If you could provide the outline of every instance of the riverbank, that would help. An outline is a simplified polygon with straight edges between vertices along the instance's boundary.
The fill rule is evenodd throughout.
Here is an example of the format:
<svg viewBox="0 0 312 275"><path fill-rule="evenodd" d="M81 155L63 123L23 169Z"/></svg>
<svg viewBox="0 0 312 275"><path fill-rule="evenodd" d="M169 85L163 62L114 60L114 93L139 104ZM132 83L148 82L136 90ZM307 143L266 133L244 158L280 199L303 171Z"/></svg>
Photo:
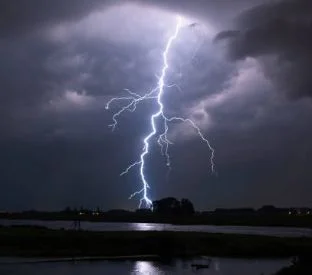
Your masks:
<svg viewBox="0 0 312 275"><path fill-rule="evenodd" d="M197 214L185 217L183 216L162 216L148 212L133 212L124 211L120 212L108 212L102 215L88 215L68 214L61 212L46 212L6 213L0 213L0 220L30 220L53 221L73 221L75 220L93 222L133 223L155 223L181 225L196 225L247 226L298 227L305 228L312 228L312 215L299 215L277 214L261 214L257 213L251 214L223 214L217 213L201 214Z"/></svg>
<svg viewBox="0 0 312 275"><path fill-rule="evenodd" d="M21 257L94 257L148 255L157 255L161 257L189 257L201 255L205 255L227 257L289 257L297 255L309 254L312 249L312 238L285 238L249 235L220 234L189 232L170 232L164 231L160 232L156 231L144 232L133 231L121 232L96 232L61 230L53 230L41 227L24 227L0 227L0 256L12 257L16 256Z"/></svg>

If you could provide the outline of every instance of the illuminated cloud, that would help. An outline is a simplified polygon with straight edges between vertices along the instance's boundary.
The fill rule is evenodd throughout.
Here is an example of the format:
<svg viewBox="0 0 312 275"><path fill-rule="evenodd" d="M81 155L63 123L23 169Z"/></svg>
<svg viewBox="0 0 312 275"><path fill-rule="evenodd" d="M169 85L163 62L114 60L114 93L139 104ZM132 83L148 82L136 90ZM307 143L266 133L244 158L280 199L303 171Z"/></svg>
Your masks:
<svg viewBox="0 0 312 275"><path fill-rule="evenodd" d="M89 108L94 105L95 100L93 97L86 95L86 93L85 92L79 93L77 91L73 91L67 90L62 96L62 97L50 101L49 104L51 108L57 111L68 111L74 109L82 109Z"/></svg>
<svg viewBox="0 0 312 275"><path fill-rule="evenodd" d="M161 53L175 23L175 15L182 14L196 27L186 27L183 31L170 61L172 65L167 81L180 87L169 87L164 99L169 116L178 115L194 119L215 147L218 177L212 177L209 171L207 154L193 132L183 125L176 125L170 134L175 144L171 147L174 166L168 182L164 177L166 171L163 160L158 157L158 148L153 148L153 154L148 161L148 175L153 185L153 197L167 196L190 197L198 208L259 205L263 202L281 204L308 204L311 178L308 165L311 161L311 112L309 64L311 57L309 37L304 30L309 30L309 20L295 20L302 14L310 15L309 1L276 1L268 6L261 0L209 1L171 0L145 1L59 0L5 0L0 3L1 70L0 117L2 157L0 161L4 171L0 179L2 186L1 207L16 208L34 207L45 208L60 208L69 205L94 207L94 202L105 208L136 207L136 202L126 200L138 181L135 172L126 178L118 178L120 171L136 158L149 122L145 116L155 110L154 104L141 105L135 114L120 117L120 125L113 135L107 126L111 121L112 112L105 110L105 105L111 97L123 95L125 87L142 95L157 83L162 63ZM269 14L277 15L282 21L276 25L272 23ZM280 196L281 188L291 195ZM300 9L299 3L305 3L305 10ZM278 27L280 32L270 32ZM287 20L289 13L294 20ZM23 190L19 195L14 190ZM287 5L292 5L293 9L287 9Z"/></svg>

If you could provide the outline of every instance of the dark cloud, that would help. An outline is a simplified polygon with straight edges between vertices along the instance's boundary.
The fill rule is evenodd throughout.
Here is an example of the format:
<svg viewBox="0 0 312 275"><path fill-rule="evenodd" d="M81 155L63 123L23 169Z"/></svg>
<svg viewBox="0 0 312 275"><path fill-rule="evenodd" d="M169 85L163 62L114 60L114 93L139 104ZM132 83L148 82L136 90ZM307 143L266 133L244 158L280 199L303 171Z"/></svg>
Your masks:
<svg viewBox="0 0 312 275"><path fill-rule="evenodd" d="M45 0L31 0L27 1L11 0L4 0L0 2L0 37L6 37L31 31L49 26L54 24L76 20L82 17L101 5L113 2L108 0L70 0L66 1L58 0L53 1Z"/></svg>
<svg viewBox="0 0 312 275"><path fill-rule="evenodd" d="M228 39L229 49L229 54L232 59L243 59L247 57L255 57L261 59L265 74L277 84L277 89L285 93L290 97L295 98L307 96L312 96L312 81L310 75L310 65L312 61L312 43L310 37L312 30L312 2L308 0L286 0L282 1L273 1L256 7L243 13L239 18L238 23L239 31L225 31L218 34L216 40Z"/></svg>
<svg viewBox="0 0 312 275"><path fill-rule="evenodd" d="M214 40L216 42L217 42L224 39L237 38L238 35L239 37L240 31L236 30L226 30L228 31L224 31L217 34Z"/></svg>
<svg viewBox="0 0 312 275"><path fill-rule="evenodd" d="M177 83L181 89L175 87L167 88L164 98L167 115L181 115L195 119L216 149L216 168L219 176L212 176L209 167L209 150L186 125L175 125L171 134L174 144L170 148L173 168L170 177L166 179L167 169L157 146L151 146L151 156L147 160L147 174L151 187L151 197L158 198L165 196L190 197L199 209L219 207L258 206L265 203L281 205L310 204L308 193L311 174L308 168L311 158L311 133L309 125L312 116L310 103L306 100L289 101L280 97L275 84L279 84L294 96L310 95L306 88L309 83L304 71L310 61L309 44L305 36L309 29L309 6L306 0L304 14L296 2L276 1L269 5L260 5L263 0L211 1L166 0L152 1L111 1L89 0L50 1L46 0L14 1L0 2L0 84L0 144L1 186L0 207L10 209L40 208L51 209L84 205L90 207L100 206L104 208L135 207L137 202L126 198L141 186L135 170L125 177L119 177L119 173L132 162L138 160L138 152L142 150L142 138L149 128L149 116L155 106L151 103L140 105L136 112L121 116L119 125L113 133L108 129L113 114L122 104L117 102L110 111L105 111L105 103L114 95L125 95L124 87L141 94L155 86L162 62L161 54L169 32L174 29L175 15L180 13L199 23L196 28L184 28L170 58L170 68L167 79L168 84ZM230 45L231 61L224 57L224 41ZM237 28L228 28L232 18L238 17ZM281 188L290 191L281 197ZM283 87L282 79L290 79ZM212 43L216 33L218 43ZM302 84L302 90L294 89ZM227 28L231 31L218 32Z"/></svg>
<svg viewBox="0 0 312 275"><path fill-rule="evenodd" d="M230 1L208 0L210 1L202 0L193 0L195 1L183 0L178 1L172 0L160 0L156 1L150 0L135 0L140 3L160 7L164 9L168 9L175 13L180 13L185 14L199 20L206 20L211 23L218 27L230 24L233 18L237 16L242 10L247 9L256 5L263 2L263 0L240 0Z"/></svg>

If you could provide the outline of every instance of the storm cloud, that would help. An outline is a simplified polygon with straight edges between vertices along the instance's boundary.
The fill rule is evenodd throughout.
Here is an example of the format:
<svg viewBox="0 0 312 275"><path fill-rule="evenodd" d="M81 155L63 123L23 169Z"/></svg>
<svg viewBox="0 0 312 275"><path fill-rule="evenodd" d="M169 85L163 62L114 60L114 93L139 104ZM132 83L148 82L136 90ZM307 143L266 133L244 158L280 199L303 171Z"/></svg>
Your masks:
<svg viewBox="0 0 312 275"><path fill-rule="evenodd" d="M312 30L312 3L308 0L300 0L296 1L290 0L278 1L274 1L263 4L249 10L240 15L237 21L238 26L238 30L232 31L223 31L217 35L216 40L222 40L227 39L229 48L229 56L235 60L239 60L249 57L254 57L260 59L264 69L265 74L277 85L277 89L285 93L291 98L308 97L312 97L312 83L310 75L310 65L312 61L311 49L312 43L310 37Z"/></svg>
<svg viewBox="0 0 312 275"><path fill-rule="evenodd" d="M154 87L161 70L163 48L175 25L177 14L183 15L188 22L181 32L170 58L170 69L167 80L168 85L178 84L167 89L164 98L167 114L193 118L208 138L216 151L216 174L211 174L209 164L210 152L187 125L173 124L169 135L174 144L170 148L172 159L172 170L168 179L166 166L157 146L153 146L147 165L147 173L151 186L151 195L154 200L166 196L189 197L198 209L223 207L259 206L263 204L290 205L311 205L309 194L312 175L308 166L311 161L312 148L310 124L312 117L311 101L311 82L308 71L311 55L309 36L311 32L311 1L275 1L268 3L262 0L212 1L121 1L87 0L63 1L33 0L23 1L8 0L0 2L0 84L0 147L1 181L0 209L60 209L68 205L73 207L136 208L137 200L128 200L128 196L140 186L138 175L135 170L125 177L119 177L120 172L130 163L136 160L142 147L142 138L149 129L149 116L155 107L153 103L141 104L135 113L130 112L120 117L119 124L113 134L107 126L120 105L116 104L111 111L105 110L105 103L114 96L125 95L125 88L142 94ZM281 197L280 189L289 190Z"/></svg>

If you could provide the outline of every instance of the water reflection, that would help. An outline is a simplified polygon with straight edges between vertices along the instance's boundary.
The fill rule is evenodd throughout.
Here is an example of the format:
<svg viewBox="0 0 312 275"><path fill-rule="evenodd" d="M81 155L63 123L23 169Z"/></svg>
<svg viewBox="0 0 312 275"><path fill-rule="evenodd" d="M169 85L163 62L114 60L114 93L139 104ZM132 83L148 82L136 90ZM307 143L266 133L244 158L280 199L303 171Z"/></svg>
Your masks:
<svg viewBox="0 0 312 275"><path fill-rule="evenodd" d="M168 224L150 223L131 223L127 224L131 227L131 230L140 231L158 231L171 230L173 227L173 225ZM175 231L174 229L173 231Z"/></svg>
<svg viewBox="0 0 312 275"><path fill-rule="evenodd" d="M153 262L140 261L136 261L138 262L135 262L134 269L132 273L130 274L137 275L148 275L161 274L165 274L156 266L154 266Z"/></svg>
<svg viewBox="0 0 312 275"><path fill-rule="evenodd" d="M130 224L133 230L138 231L158 231L159 229L157 225L158 224L148 223L132 223L134 224Z"/></svg>
<svg viewBox="0 0 312 275"><path fill-rule="evenodd" d="M72 262L55 262L33 263L21 264L22 259L15 258L2 260L0 259L0 274L21 275L56 275L96 275L111 274L152 275L162 275L166 274L179 275L204 274L211 275L257 275L262 274L266 275L273 274L283 267L289 265L290 260L253 260L241 259L219 258L212 258L211 266L207 269L194 269L191 265L195 262L204 264L206 259L200 258L188 261L174 260L169 263L146 261L105 261L95 262L83 261L74 263ZM12 264L7 264L9 259Z"/></svg>
<svg viewBox="0 0 312 275"><path fill-rule="evenodd" d="M214 268L218 273L220 270L220 265L219 261L215 261L214 264Z"/></svg>

